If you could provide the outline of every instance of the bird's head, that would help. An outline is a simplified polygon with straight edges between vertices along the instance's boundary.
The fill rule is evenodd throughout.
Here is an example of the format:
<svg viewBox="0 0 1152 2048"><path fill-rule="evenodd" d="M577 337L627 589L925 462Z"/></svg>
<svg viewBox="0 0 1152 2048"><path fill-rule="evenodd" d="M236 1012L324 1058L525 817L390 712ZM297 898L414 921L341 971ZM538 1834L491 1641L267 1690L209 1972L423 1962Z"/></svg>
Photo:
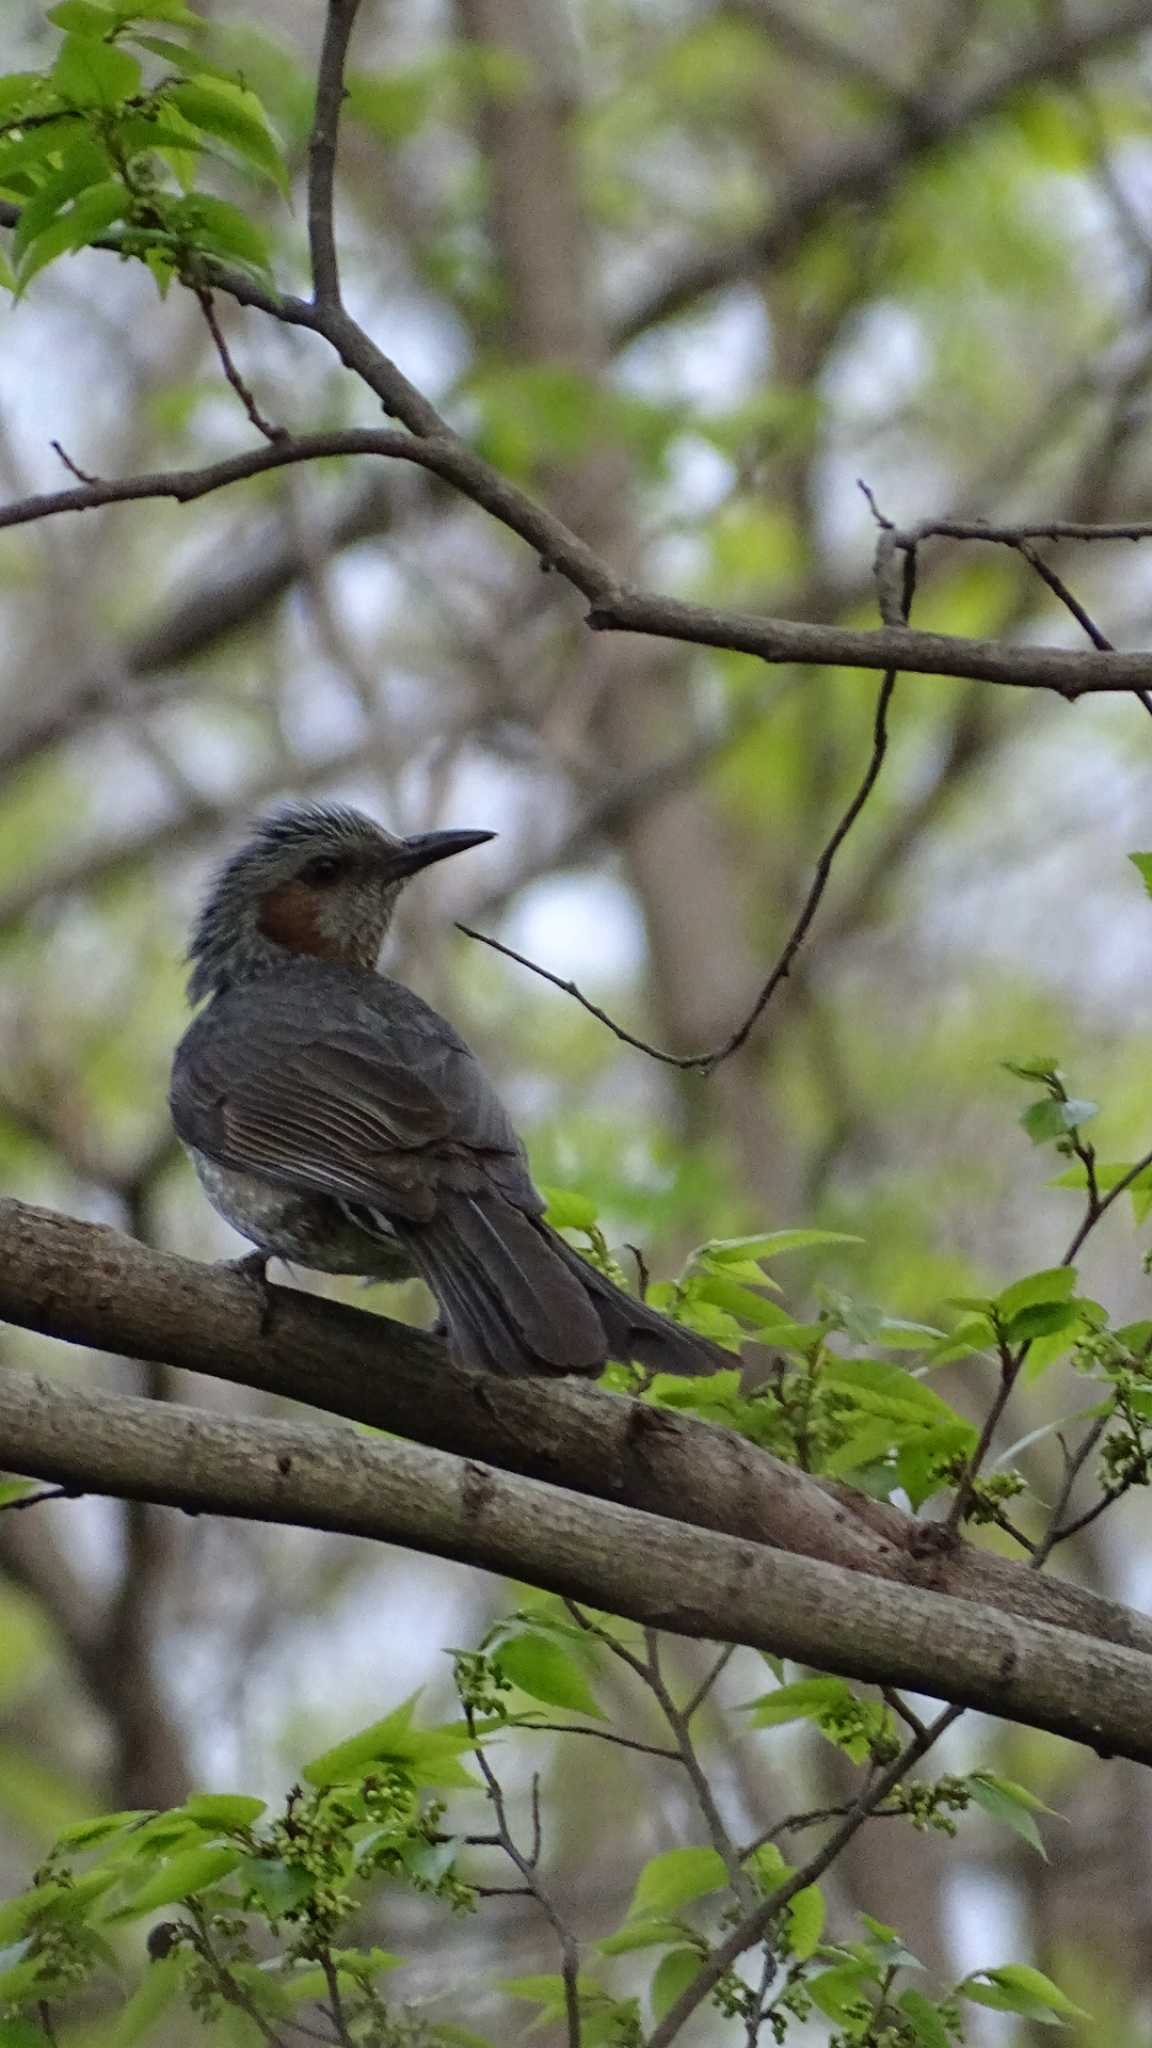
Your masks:
<svg viewBox="0 0 1152 2048"><path fill-rule="evenodd" d="M398 839L358 810L335 804L290 803L257 823L252 835L221 869L206 895L188 953L193 966L188 988L193 1001L302 955L374 969L401 888L420 868L493 838L490 831L436 831Z"/></svg>

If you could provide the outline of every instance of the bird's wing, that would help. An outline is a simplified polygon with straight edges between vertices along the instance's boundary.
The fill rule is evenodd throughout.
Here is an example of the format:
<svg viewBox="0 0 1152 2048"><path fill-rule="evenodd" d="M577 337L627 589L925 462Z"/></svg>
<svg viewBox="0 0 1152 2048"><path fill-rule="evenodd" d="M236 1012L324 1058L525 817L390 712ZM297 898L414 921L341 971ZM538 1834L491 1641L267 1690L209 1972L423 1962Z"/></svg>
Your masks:
<svg viewBox="0 0 1152 2048"><path fill-rule="evenodd" d="M429 1221L445 1193L497 1189L517 1207L537 1214L542 1208L512 1124L478 1061L445 1021L400 985L336 970L314 972L302 983L290 974L246 985L219 997L188 1029L175 1057L170 1100L175 1127L184 1141L220 1164L297 1188L364 1203L413 1221Z"/></svg>

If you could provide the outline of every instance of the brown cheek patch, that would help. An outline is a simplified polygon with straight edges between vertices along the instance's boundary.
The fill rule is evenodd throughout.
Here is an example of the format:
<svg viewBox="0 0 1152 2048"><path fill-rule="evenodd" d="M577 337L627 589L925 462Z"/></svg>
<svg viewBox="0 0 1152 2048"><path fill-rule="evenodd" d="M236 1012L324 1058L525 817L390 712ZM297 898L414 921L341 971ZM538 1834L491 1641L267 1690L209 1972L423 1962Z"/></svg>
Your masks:
<svg viewBox="0 0 1152 2048"><path fill-rule="evenodd" d="M258 921L258 928L264 936L291 951L334 959L342 958L342 949L338 940L321 929L319 901L315 892L299 881L282 884L263 898Z"/></svg>

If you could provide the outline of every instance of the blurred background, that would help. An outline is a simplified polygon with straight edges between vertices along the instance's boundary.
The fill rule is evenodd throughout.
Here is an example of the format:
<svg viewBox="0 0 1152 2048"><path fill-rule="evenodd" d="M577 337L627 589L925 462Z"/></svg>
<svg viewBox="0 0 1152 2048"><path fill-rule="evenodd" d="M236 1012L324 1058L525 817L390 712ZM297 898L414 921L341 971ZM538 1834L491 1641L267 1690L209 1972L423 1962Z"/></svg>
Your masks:
<svg viewBox="0 0 1152 2048"><path fill-rule="evenodd" d="M1152 909L1125 854L1152 845L1152 721L1135 700L1080 703L926 677L898 685L889 759L796 971L748 1046L707 1081L628 1050L563 995L453 932L461 916L562 973L664 1047L699 1050L739 1020L798 909L817 853L867 761L876 680L586 632L580 602L495 524L416 470L336 463L274 475L191 506L129 505L0 537L0 1173L5 1188L207 1260L243 1250L202 1200L166 1121L166 1068L184 1017L182 950L197 891L253 814L289 793L357 801L397 831L484 825L500 838L410 890L390 968L449 1013L486 1059L526 1136L539 1180L592 1195L610 1235L668 1275L702 1237L815 1221L864 1236L842 1263L790 1267L800 1304L822 1283L915 1318L1058 1258L1075 1212L1016 1123L1023 1092L999 1063L1039 1052L1100 1104L1100 1156L1132 1159L1152 1141ZM1152 6L996 0L364 0L342 146L339 216L349 302L377 340L489 458L540 494L632 580L684 596L813 620L875 624L868 483L887 517L1152 519ZM57 1826L95 1808L173 1802L192 1784L277 1792L300 1761L425 1684L429 1712L451 1712L444 1645L474 1642L508 1593L475 1573L355 1543L82 1500L0 1517L0 1876L23 1883ZM1047 1862L972 1816L958 1848L874 1825L832 1873L837 1931L865 1906L942 1975L1029 1954L1093 2011L1113 2048L1152 2041L1151 1796L1147 1774L968 1717L949 1755L1025 1777L1060 1809ZM67 483L53 440L83 469L106 476L203 463L253 442L193 299L92 252L57 264L2 321L0 491L5 499ZM554 1880L578 1928L602 1932L645 1855L699 1834L676 1789L598 1749L541 1740ZM914 623L953 632L1085 645L1077 626L1017 554L937 541L924 548ZM299 429L379 421L378 409L315 339L218 302L228 340L267 417ZM301 166L320 0L204 4L213 56L244 68ZM753 1734L711 1755L737 1833L838 1792L832 1751ZM1052 556L1116 645L1152 644L1152 547L1119 543ZM259 1397L5 1331L4 1356L56 1374L252 1412ZM510 1899L451 1929L451 1977L554 1967L531 1903ZM1139 1498L1061 1553L1061 1568L1124 1599L1147 1598L1152 1569ZM1148 1313L1141 1236L1116 1212L1085 1258L1087 1285L1119 1313ZM284 284L304 284L300 186L293 206L236 189L268 216ZM5 0L6 63L46 63L56 35L37 5ZM441 1988L446 1929L407 1901L387 1944L425 1952L424 1989ZM1059 1378L1032 1393L1015 1435L1078 1403ZM390 1313L428 1319L416 1287L366 1297ZM738 1657L721 1697L745 1700L763 1679ZM976 1414L986 1387L970 1365L951 1389ZM989 2014L983 2040L1024 2040L1024 2025Z"/></svg>

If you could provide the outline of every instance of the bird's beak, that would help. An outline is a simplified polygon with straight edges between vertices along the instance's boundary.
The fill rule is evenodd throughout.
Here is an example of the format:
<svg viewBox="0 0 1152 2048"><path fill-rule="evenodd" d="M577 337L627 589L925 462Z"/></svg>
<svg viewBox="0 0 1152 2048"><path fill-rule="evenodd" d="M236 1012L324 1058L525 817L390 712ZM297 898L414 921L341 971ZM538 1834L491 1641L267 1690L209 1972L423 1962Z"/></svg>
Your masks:
<svg viewBox="0 0 1152 2048"><path fill-rule="evenodd" d="M397 878L410 875L429 865L493 839L497 834L488 830L441 830L414 835L408 838L387 859L388 876Z"/></svg>

